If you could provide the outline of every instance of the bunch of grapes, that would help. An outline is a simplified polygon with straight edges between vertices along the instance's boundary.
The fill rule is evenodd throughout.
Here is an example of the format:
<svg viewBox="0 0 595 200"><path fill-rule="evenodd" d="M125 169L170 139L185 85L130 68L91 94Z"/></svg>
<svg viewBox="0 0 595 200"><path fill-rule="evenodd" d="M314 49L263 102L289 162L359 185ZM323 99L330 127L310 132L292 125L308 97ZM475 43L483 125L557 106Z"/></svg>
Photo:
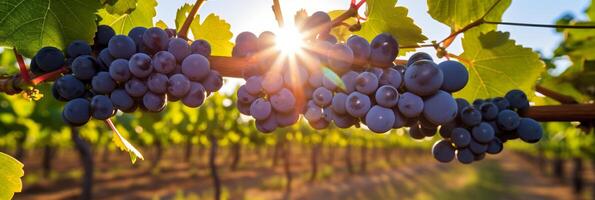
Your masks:
<svg viewBox="0 0 595 200"><path fill-rule="evenodd" d="M72 126L80 126L85 124L92 118L99 120L107 120L119 110L123 112L133 112L139 108L144 111L153 112L159 112L164 109L168 101L180 101L188 107L197 107L202 105L208 93L218 91L222 85L222 76L216 71L211 69L208 58L211 52L209 43L203 40L198 40L189 44L186 40L175 37L175 30L165 30L156 27L150 28L138 27L134 28L126 35L116 35L111 27L102 25L98 27L92 47L84 41L74 41L66 48L66 57L63 52L54 47L45 47L39 50L32 60L30 70L36 74L41 74L54 71L66 65L71 73L58 78L54 83L52 88L53 96L58 100L67 102L63 110L62 117L64 122Z"/></svg>
<svg viewBox="0 0 595 200"><path fill-rule="evenodd" d="M519 90L511 90L503 97L498 97L491 99L477 99L471 104L463 99L456 99L458 107L460 111L456 119L448 124L441 127L439 132L443 139L435 143L432 150L435 159L441 162L450 162L456 157L460 163L468 164L474 161L482 160L486 154L497 154L503 150L503 145L506 141L520 138L523 141L529 143L536 143L542 138L543 132L542 128L538 122L530 118L521 117L518 113L522 113L529 108L529 104L526 94Z"/></svg>

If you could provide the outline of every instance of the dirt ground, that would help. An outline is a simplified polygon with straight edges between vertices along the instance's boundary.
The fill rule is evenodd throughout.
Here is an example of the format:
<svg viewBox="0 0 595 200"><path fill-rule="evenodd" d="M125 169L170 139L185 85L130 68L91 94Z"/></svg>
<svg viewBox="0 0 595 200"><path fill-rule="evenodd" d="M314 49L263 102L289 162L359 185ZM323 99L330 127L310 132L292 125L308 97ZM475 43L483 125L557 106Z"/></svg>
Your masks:
<svg viewBox="0 0 595 200"><path fill-rule="evenodd" d="M569 184L560 182L539 172L537 166L516 153L505 152L470 165L454 164L441 164L431 158L430 152L408 151L395 151L387 156L381 153L369 151L367 155L367 169L365 173L359 171L361 156L359 151L353 151L353 163L356 170L355 174L350 174L345 165L344 151L338 150L332 155L325 150L319 158L318 176L314 181L310 181L310 153L304 150L293 150L291 157L291 170L293 179L290 195L290 199L454 199L592 199L592 184L586 188L587 192L580 196L574 196ZM206 151L195 151L190 163L183 162L181 151L167 151L157 170L151 169L149 159L132 166L124 153L112 152L108 162L103 162L97 154L93 195L95 199L212 199L212 183L207 166ZM244 151L239 170L233 171L229 170L230 156L225 150L219 154L218 164L223 186L223 198L230 199L260 200L265 199L283 199L285 192L285 178L281 158L273 168L270 154ZM70 152L60 152L53 163L55 169L48 178L42 178L38 160L26 161L26 174L24 180L24 191L15 195L15 199L34 200L77 199L80 191L79 186L82 173L77 155ZM590 173L588 180L594 180Z"/></svg>

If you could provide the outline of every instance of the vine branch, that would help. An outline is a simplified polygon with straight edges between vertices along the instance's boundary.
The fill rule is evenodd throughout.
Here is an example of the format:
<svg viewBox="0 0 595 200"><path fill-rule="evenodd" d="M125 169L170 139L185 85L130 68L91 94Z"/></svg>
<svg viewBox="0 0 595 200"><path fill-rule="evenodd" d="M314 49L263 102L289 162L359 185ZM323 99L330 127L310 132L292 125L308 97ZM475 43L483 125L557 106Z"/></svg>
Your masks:
<svg viewBox="0 0 595 200"><path fill-rule="evenodd" d="M198 10L202 4L203 4L204 0L197 0L196 2L191 9L183 24L178 33L178 37L188 39L187 34L189 30L191 24L198 11Z"/></svg>
<svg viewBox="0 0 595 200"><path fill-rule="evenodd" d="M545 24L541 24L525 23L507 22L503 22L487 21L483 20L483 23L488 24L508 25L515 26L533 27L548 28L552 28L571 29L595 29L595 25L563 25Z"/></svg>
<svg viewBox="0 0 595 200"><path fill-rule="evenodd" d="M284 20L283 15L281 9L279 0L273 0L273 3L272 8L274 15L275 13L275 18L278 23L279 27L283 27L284 25Z"/></svg>

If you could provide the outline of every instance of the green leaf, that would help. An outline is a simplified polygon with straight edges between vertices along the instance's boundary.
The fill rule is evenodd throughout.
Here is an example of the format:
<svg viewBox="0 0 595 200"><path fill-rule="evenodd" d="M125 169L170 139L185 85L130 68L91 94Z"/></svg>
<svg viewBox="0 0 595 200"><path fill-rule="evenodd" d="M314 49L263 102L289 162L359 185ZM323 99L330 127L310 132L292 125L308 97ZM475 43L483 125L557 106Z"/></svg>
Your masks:
<svg viewBox="0 0 595 200"><path fill-rule="evenodd" d="M155 8L157 4L156 0L138 0L137 7L136 9L128 14L124 14L120 15L116 14L112 14L105 9L105 8L98 11L98 14L101 18L100 24L105 25L109 25L114 29L117 34L126 34L133 28L138 26L145 27L153 27L153 17L156 16L156 12Z"/></svg>
<svg viewBox="0 0 595 200"><path fill-rule="evenodd" d="M101 0L104 5L104 8L111 14L115 14L119 15L128 14L132 12L132 11L136 9L137 0Z"/></svg>
<svg viewBox="0 0 595 200"><path fill-rule="evenodd" d="M95 13L100 6L98 0L80 0L76 1L64 0L3 0L0 4L0 37L0 46L16 46L20 53L27 57L31 57L41 48L45 46L52 46L63 49L73 40L84 40L92 44L96 26L95 22L96 18Z"/></svg>
<svg viewBox="0 0 595 200"><path fill-rule="evenodd" d="M185 4L177 10L176 15L175 22L175 26L177 31L181 31L180 30L185 20L193 5L187 3ZM198 20L198 16L197 16L193 19L193 23Z"/></svg>
<svg viewBox="0 0 595 200"><path fill-rule="evenodd" d="M340 76L327 67L322 67L322 72L324 77L325 77L336 85L343 90L347 90L346 89L345 83L342 80Z"/></svg>
<svg viewBox="0 0 595 200"><path fill-rule="evenodd" d="M407 16L408 10L403 7L395 7L396 4L396 0L368 0L366 13L367 15L367 20L362 23L361 30L356 33L370 41L380 33L387 32L394 36L398 41L401 46L415 45L423 42L429 38L423 35L420 28L414 23L412 19ZM402 56L408 51L412 51L413 49L404 50L404 49L399 52Z"/></svg>
<svg viewBox="0 0 595 200"><path fill-rule="evenodd" d="M230 24L225 21L218 16L214 14L209 14L203 22L199 25L199 15L191 24L191 29L195 40L198 39L203 39L209 42L211 46L212 51L212 55L219 56L231 56L231 54L234 44L230 41L233 35Z"/></svg>
<svg viewBox="0 0 595 200"><path fill-rule="evenodd" d="M490 21L501 21L501 18L506 9L510 6L512 0L428 0L427 2L429 10L428 13L436 20L447 25L453 30L459 30L463 27L479 19L486 14L487 11L496 3L495 7L488 13L484 19ZM480 29L482 33L496 29L496 25L490 25L484 24L475 29Z"/></svg>
<svg viewBox="0 0 595 200"><path fill-rule="evenodd" d="M12 199L15 192L21 192L22 188L22 184L21 177L24 175L23 164L14 158L4 153L0 152L0 168L0 199Z"/></svg>
<svg viewBox="0 0 595 200"><path fill-rule="evenodd" d="M19 72L18 66L16 64L16 59L12 49L4 48L0 54L0 75L11 75L15 74Z"/></svg>
<svg viewBox="0 0 595 200"><path fill-rule="evenodd" d="M462 40L464 52L460 55L461 61L465 64L469 71L469 81L466 87L455 95L469 100L499 96L503 96L508 91L512 89L520 89L529 94L533 94L533 87L541 73L543 72L545 65L539 58L538 54L529 49L516 44L514 40L509 39L509 33L493 31L484 34L476 31L467 33Z"/></svg>
<svg viewBox="0 0 595 200"><path fill-rule="evenodd" d="M136 162L137 157L141 159L142 160L144 160L144 158L140 152L140 151L135 148L130 142L128 142L126 138L121 135L118 131L114 129L113 133L114 133L113 137L113 141L114 143L120 150L129 152L131 160L133 164Z"/></svg>
<svg viewBox="0 0 595 200"><path fill-rule="evenodd" d="M350 37L352 33L347 26L337 26L332 28L331 33L332 35L336 37L339 42L344 42ZM333 19L337 18L339 16L347 10L334 10L329 12L328 13L332 20ZM353 25L357 23L357 20L354 18L349 18L343 22L349 25Z"/></svg>
<svg viewBox="0 0 595 200"><path fill-rule="evenodd" d="M160 28L164 29L168 28L167 24L163 21L161 20L160 20L156 22L155 26Z"/></svg>

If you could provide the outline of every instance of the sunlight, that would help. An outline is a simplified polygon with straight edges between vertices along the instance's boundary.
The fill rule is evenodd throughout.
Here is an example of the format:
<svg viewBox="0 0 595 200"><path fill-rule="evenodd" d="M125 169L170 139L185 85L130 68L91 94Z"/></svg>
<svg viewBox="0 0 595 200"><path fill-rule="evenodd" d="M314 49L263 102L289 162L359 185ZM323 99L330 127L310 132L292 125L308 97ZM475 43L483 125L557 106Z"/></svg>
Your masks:
<svg viewBox="0 0 595 200"><path fill-rule="evenodd" d="M288 25L280 29L276 34L276 48L286 55L292 55L297 53L302 49L304 44L303 40L303 36L300 32L296 27L292 25Z"/></svg>

